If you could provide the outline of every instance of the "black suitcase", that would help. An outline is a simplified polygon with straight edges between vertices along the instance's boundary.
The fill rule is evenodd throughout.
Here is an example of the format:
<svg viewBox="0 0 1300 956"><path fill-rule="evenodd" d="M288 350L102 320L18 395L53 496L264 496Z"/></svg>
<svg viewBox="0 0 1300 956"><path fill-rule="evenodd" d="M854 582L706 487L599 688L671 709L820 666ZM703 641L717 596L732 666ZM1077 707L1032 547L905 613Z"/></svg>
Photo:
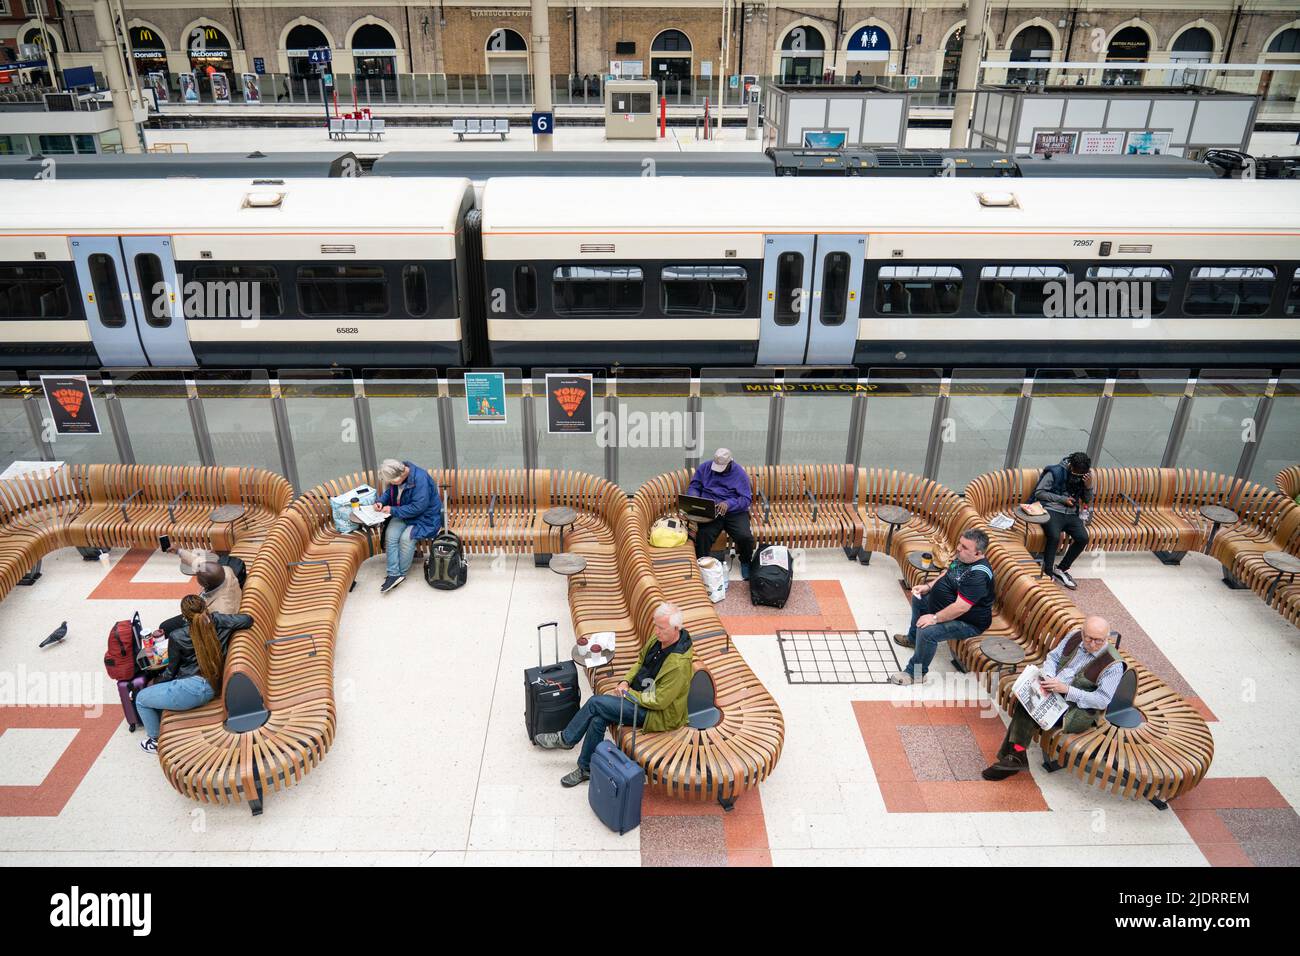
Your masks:
<svg viewBox="0 0 1300 956"><path fill-rule="evenodd" d="M578 711L580 704L580 690L576 665L572 660L560 662L558 656L558 622L549 622L538 626L539 666L525 669L525 722L529 741L534 743L536 734L562 730ZM554 628L556 664L542 666L542 631L547 627Z"/></svg>
<svg viewBox="0 0 1300 956"><path fill-rule="evenodd" d="M781 548L785 554L785 561L779 560L780 555L779 546L759 545L751 559L749 585L752 604L783 608L789 597L793 574L793 559L788 548ZM763 555L772 550L768 563L763 563Z"/></svg>

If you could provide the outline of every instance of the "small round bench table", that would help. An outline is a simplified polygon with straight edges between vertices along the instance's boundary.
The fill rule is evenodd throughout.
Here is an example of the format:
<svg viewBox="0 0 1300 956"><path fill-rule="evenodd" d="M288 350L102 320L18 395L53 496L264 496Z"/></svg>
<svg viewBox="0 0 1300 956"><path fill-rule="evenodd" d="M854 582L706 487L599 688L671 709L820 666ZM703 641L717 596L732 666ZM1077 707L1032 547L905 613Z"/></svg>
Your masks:
<svg viewBox="0 0 1300 956"><path fill-rule="evenodd" d="M946 570L946 566L941 566L933 558L931 564L928 568L923 564L922 557L923 552L918 551L908 552L907 559L908 564L923 574L923 580L928 580L929 576L935 574L943 574Z"/></svg>
<svg viewBox="0 0 1300 956"><path fill-rule="evenodd" d="M1203 505L1199 510L1201 515L1212 522L1212 527L1204 550L1206 554L1210 553L1213 541L1221 525L1231 525L1237 523L1240 519L1236 512L1226 507L1215 505Z"/></svg>
<svg viewBox="0 0 1300 956"><path fill-rule="evenodd" d="M585 576L586 560L585 556L578 554L557 553L551 556L549 563L550 570L567 578L582 574L579 586L586 586Z"/></svg>
<svg viewBox="0 0 1300 956"><path fill-rule="evenodd" d="M577 513L573 508L565 506L557 506L549 509L542 514L542 521L549 526L559 528L559 551L563 552L564 528L573 526L577 519Z"/></svg>
<svg viewBox="0 0 1300 956"><path fill-rule="evenodd" d="M876 515L890 526L884 551L888 554L892 543L892 539L897 528L908 523L913 517L912 512L905 508L893 505L881 505L876 510Z"/></svg>
<svg viewBox="0 0 1300 956"><path fill-rule="evenodd" d="M1289 583L1294 583L1295 575L1300 572L1300 559L1286 552L1280 551L1269 551L1262 555L1263 562L1278 572L1267 593L1266 603L1272 603L1283 575L1289 575Z"/></svg>

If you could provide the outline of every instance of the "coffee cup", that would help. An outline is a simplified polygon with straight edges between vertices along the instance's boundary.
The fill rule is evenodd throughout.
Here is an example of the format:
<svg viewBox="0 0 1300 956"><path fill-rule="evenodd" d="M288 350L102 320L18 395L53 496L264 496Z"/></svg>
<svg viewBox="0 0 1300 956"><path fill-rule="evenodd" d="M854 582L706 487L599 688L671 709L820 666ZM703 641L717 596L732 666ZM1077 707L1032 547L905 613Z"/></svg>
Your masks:
<svg viewBox="0 0 1300 956"><path fill-rule="evenodd" d="M931 552L922 552L921 557L921 561L923 568L928 569L932 568L933 564L933 556Z"/></svg>

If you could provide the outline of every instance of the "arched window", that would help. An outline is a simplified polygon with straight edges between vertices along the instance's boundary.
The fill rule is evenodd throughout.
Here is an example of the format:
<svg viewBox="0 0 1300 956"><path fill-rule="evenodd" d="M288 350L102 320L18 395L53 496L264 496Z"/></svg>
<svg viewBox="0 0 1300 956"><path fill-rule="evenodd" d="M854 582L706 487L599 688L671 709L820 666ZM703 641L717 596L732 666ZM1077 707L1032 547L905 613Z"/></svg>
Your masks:
<svg viewBox="0 0 1300 956"><path fill-rule="evenodd" d="M651 52L691 52L692 46L688 37L681 31L674 29L661 31L654 39L651 46Z"/></svg>
<svg viewBox="0 0 1300 956"><path fill-rule="evenodd" d="M1206 63L1210 62L1214 45L1213 37L1208 30L1200 27L1194 27L1184 31L1175 38L1170 56L1171 61L1182 63ZM1171 85L1201 84L1205 77L1205 70L1180 69L1172 72L1170 81Z"/></svg>
<svg viewBox="0 0 1300 956"><path fill-rule="evenodd" d="M1107 62L1142 63L1148 61L1151 41L1149 35L1143 28L1136 26L1128 26L1118 31L1110 41L1107 52ZM1134 85L1140 82L1141 71L1131 70L1106 70L1103 75L1103 84L1124 85Z"/></svg>
<svg viewBox="0 0 1300 956"><path fill-rule="evenodd" d="M167 71L166 47L163 39L152 28L145 26L136 26L128 29L128 38L137 71L142 75L149 72Z"/></svg>
<svg viewBox="0 0 1300 956"><path fill-rule="evenodd" d="M1018 31L1012 39L1010 50L1010 59L1014 61L1044 62L1050 61L1053 48L1053 38L1047 29L1040 25L1030 25ZM1041 69L1010 69L1007 78L1009 83L1041 84L1046 82L1048 71Z"/></svg>
<svg viewBox="0 0 1300 956"><path fill-rule="evenodd" d="M824 52L826 48L826 39L818 29L802 23L787 31L781 42L781 83L816 83L821 81L823 74Z"/></svg>
<svg viewBox="0 0 1300 956"><path fill-rule="evenodd" d="M328 38L317 26L309 24L299 24L290 29L285 39L285 45L290 75L295 79L317 76L322 70L324 64L313 64L309 58L309 52L316 49L331 47Z"/></svg>
<svg viewBox="0 0 1300 956"><path fill-rule="evenodd" d="M485 48L488 52L527 51L527 44L523 36L516 31L508 28L498 28L489 35L485 43Z"/></svg>
<svg viewBox="0 0 1300 956"><path fill-rule="evenodd" d="M786 51L824 51L826 46L825 38L819 30L806 25L801 25L793 28L783 38L781 50Z"/></svg>
<svg viewBox="0 0 1300 956"><path fill-rule="evenodd" d="M392 35L384 25L370 23L361 26L355 31L352 41L352 47L355 52L374 50L396 50L396 44Z"/></svg>
<svg viewBox="0 0 1300 956"><path fill-rule="evenodd" d="M216 72L231 74L234 68L230 42L225 33L215 25L202 23L190 29L189 33L184 39L190 62L191 68L200 76L200 87Z"/></svg>
<svg viewBox="0 0 1300 956"><path fill-rule="evenodd" d="M362 25L354 32L351 43L354 60L355 81L372 96L379 94L381 84L385 93L396 93L396 43L390 31L382 24L368 23Z"/></svg>
<svg viewBox="0 0 1300 956"><path fill-rule="evenodd" d="M1213 38L1209 31L1200 27L1193 27L1182 32L1174 41L1173 48L1174 52L1192 52L1210 54L1213 50L1214 45Z"/></svg>
<svg viewBox="0 0 1300 956"><path fill-rule="evenodd" d="M693 56L691 40L681 30L667 29L660 32L651 43L650 76L659 83L661 95L690 93L693 74Z"/></svg>
<svg viewBox="0 0 1300 956"><path fill-rule="evenodd" d="M1268 47L1267 53L1286 53L1295 54L1300 53L1300 28L1288 28L1273 38Z"/></svg>

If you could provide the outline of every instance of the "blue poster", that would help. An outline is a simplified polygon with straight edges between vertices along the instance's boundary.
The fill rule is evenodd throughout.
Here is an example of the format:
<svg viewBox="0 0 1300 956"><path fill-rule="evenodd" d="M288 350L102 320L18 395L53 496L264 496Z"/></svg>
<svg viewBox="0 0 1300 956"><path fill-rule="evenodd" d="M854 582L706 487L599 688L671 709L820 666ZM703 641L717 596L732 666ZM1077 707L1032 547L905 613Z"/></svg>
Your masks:
<svg viewBox="0 0 1300 956"><path fill-rule="evenodd" d="M468 423L506 423L506 402L504 372L466 372L464 378Z"/></svg>
<svg viewBox="0 0 1300 956"><path fill-rule="evenodd" d="M846 132L837 132L824 131L820 132L804 132L803 143L804 148L825 149L839 149L844 147L847 137Z"/></svg>

